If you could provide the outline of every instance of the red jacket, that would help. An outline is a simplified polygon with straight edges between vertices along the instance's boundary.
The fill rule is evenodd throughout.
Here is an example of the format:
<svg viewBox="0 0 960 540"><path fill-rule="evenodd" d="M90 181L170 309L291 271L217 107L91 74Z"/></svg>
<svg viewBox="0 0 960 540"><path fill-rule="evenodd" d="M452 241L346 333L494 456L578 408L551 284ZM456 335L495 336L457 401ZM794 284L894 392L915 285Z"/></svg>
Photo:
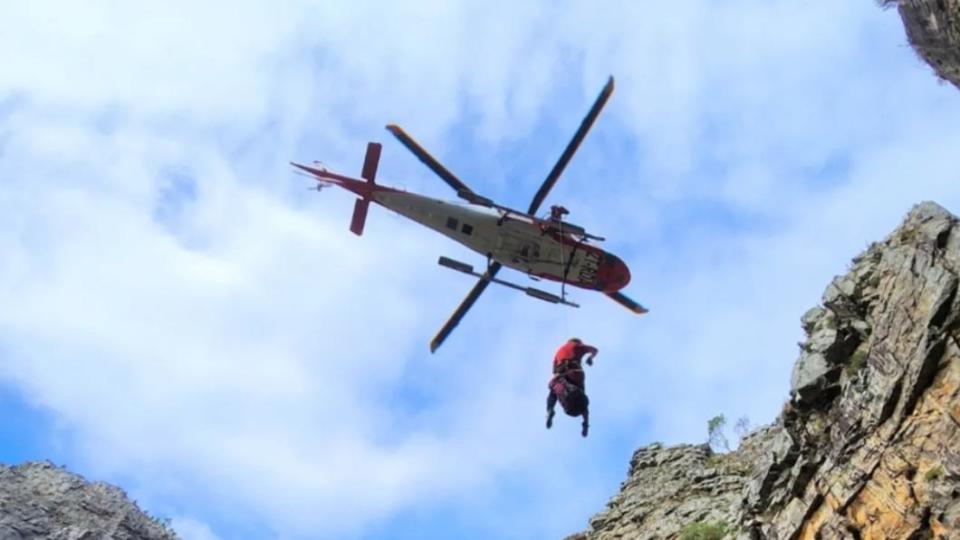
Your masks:
<svg viewBox="0 0 960 540"><path fill-rule="evenodd" d="M559 348L555 356L553 365L555 369L561 364L568 361L573 361L579 366L584 355L589 354L596 354L598 350L595 347L581 343L577 343L573 341L568 341Z"/></svg>

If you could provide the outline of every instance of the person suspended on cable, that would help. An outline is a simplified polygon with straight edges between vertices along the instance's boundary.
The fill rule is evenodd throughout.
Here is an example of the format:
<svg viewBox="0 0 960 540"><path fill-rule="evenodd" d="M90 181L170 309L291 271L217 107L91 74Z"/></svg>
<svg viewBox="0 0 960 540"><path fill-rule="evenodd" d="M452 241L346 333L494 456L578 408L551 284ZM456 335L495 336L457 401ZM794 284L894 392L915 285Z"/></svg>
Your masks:
<svg viewBox="0 0 960 540"><path fill-rule="evenodd" d="M554 374L562 373L569 369L577 369L582 370L582 361L584 356L588 356L586 361L588 365L592 365L593 359L599 351L596 347L584 343L578 338L571 338L558 349L555 355L553 363L553 370Z"/></svg>
<svg viewBox="0 0 960 540"><path fill-rule="evenodd" d="M553 375L548 385L546 428L551 429L557 401L561 403L565 413L572 417L582 416L582 436L587 437L589 424L589 399L585 392L585 375L581 362L585 355L587 365L592 365L594 358L598 352L597 348L583 343L579 338L572 338L559 348L554 358L553 365Z"/></svg>

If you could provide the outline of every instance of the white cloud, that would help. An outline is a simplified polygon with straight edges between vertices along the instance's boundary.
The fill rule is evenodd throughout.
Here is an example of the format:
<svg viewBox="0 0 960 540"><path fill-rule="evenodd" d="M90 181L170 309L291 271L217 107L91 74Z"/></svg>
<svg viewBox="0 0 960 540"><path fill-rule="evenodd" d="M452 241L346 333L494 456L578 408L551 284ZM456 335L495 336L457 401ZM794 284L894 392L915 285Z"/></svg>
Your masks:
<svg viewBox="0 0 960 540"><path fill-rule="evenodd" d="M179 536L185 540L218 540L219 537L212 531L208 525L191 518L176 518L171 520L171 527L176 531Z"/></svg>
<svg viewBox="0 0 960 540"><path fill-rule="evenodd" d="M186 516L173 522L186 537L209 538L219 523L250 520L282 537L364 535L386 519L447 504L482 507L471 529L527 537L571 533L612 494L634 444L701 438L706 418L717 412L768 420L784 397L802 313L855 252L890 229L912 202L931 197L958 209L950 150L957 147L956 92L938 85L901 44L899 21L869 5L683 2L647 8L630 2L546 7L441 2L422 4L341 3L315 7L293 2L147 8L103 2L72 11L54 3L3 6L0 17L0 250L0 329L0 377L61 418L85 467L106 478L134 478L147 498ZM576 221L610 238L609 248L629 259L635 278L628 292L654 309L638 320L604 298L576 291L582 309L564 311L492 288L437 356L427 355L425 343L473 283L432 266L437 253L467 259L466 251L375 208L361 240L346 232L351 198L339 193L310 194L285 162L318 158L348 173L358 171L365 139L383 140L382 124L399 121L481 191L503 192L520 201L547 170L524 182L502 176L542 157L506 152L536 132L545 148L561 148L609 73L617 76L617 91L553 198L573 202ZM581 441L574 421L562 417L548 433L541 426L547 364L556 344L575 334L603 349L587 381L594 402L593 436ZM386 145L379 177L433 193L445 193L423 167L392 142ZM519 478L530 495L510 513L498 502ZM541 523L556 498L563 498L563 517Z"/></svg>

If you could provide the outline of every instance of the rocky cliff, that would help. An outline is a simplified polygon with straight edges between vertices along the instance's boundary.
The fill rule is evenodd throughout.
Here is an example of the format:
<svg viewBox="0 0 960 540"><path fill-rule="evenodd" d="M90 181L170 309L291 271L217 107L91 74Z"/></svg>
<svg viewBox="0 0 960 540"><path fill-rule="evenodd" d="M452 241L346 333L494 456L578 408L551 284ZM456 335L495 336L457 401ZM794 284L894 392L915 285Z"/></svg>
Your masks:
<svg viewBox="0 0 960 540"><path fill-rule="evenodd" d="M957 294L960 271L960 226L956 217L934 203L924 203L913 208L902 225L887 238L854 259L848 274L832 280L820 303L801 318L806 337L792 373L792 392L776 423L747 437L736 452L715 456L706 445L665 448L657 444L637 450L631 461L628 478L605 510L591 519L589 530L572 538L586 539L647 538L830 539L960 539L960 299Z"/></svg>
<svg viewBox="0 0 960 540"><path fill-rule="evenodd" d="M102 483L90 483L79 477L49 463L34 462L12 467L0 465L0 540L36 539L73 540L176 540L176 536L170 529L145 514L133 503L129 501L121 489Z"/></svg>
<svg viewBox="0 0 960 540"><path fill-rule="evenodd" d="M882 4L889 5L896 4L905 27L908 40L917 52L936 72L941 79L949 81L960 89L960 0L884 0Z"/></svg>

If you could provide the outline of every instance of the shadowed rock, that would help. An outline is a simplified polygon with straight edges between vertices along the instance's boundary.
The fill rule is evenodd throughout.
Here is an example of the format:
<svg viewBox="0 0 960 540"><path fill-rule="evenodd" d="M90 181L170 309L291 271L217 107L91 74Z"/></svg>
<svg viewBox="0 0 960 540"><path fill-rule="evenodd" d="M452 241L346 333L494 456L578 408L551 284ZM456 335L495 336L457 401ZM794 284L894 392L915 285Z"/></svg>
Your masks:
<svg viewBox="0 0 960 540"><path fill-rule="evenodd" d="M880 3L887 5L897 4L899 13L903 21L908 40L914 49L935 71L941 79L949 81L960 89L960 0L887 0Z"/></svg>

